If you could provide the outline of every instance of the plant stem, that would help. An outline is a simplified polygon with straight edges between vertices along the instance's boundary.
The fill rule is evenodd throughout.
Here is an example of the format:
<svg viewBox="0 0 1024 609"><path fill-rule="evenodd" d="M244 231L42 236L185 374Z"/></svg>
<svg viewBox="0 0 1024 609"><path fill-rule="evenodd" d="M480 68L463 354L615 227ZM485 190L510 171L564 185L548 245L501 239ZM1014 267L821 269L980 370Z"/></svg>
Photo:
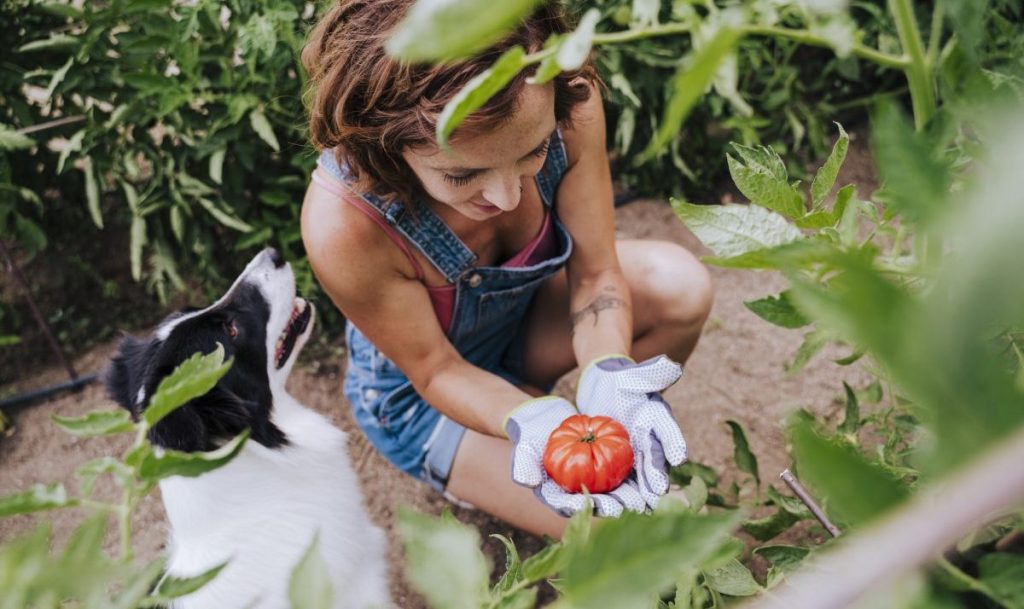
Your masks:
<svg viewBox="0 0 1024 609"><path fill-rule="evenodd" d="M935 4L932 17L931 28L927 52L927 64L930 70L934 70L936 66L936 62L938 57L944 17L944 5L940 2Z"/></svg>
<svg viewBox="0 0 1024 609"><path fill-rule="evenodd" d="M932 79L932 72L925 55L925 51L910 0L889 0L889 7L894 19L905 56L909 61L904 69L910 89L916 129L920 132L936 113L936 102Z"/></svg>
<svg viewBox="0 0 1024 609"><path fill-rule="evenodd" d="M817 35L806 29L794 29L764 26L746 26L741 29L744 34L752 35L771 36L790 39L807 45L831 48L832 46L828 39ZM851 50L852 54L864 59L885 67L903 70L907 69L910 63L906 57L899 57L868 47L856 43Z"/></svg>

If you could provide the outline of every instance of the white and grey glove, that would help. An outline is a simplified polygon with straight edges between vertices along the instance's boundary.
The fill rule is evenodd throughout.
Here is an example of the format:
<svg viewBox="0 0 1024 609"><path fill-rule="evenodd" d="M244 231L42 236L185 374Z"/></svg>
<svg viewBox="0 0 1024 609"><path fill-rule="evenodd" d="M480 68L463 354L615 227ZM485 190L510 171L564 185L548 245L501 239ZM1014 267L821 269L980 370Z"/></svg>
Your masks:
<svg viewBox="0 0 1024 609"><path fill-rule="evenodd" d="M505 421L504 428L513 445L511 469L512 480L518 484L534 489L535 495L550 508L562 515L569 516L583 508L586 503L586 495L582 493L569 493L550 479L543 466L543 456L551 433L567 418L578 413L575 407L565 399L553 395L529 400L510 412ZM635 481L626 480L617 488L607 493L590 495L596 515L603 517L617 517L626 509L645 512L646 504L638 489Z"/></svg>
<svg viewBox="0 0 1024 609"><path fill-rule="evenodd" d="M638 363L625 356L617 355L594 360L584 371L580 379L577 394L577 403L581 412L590 416L607 415L623 424L630 436L634 454L638 488L646 503L653 509L661 496L667 492L669 484L668 467L678 465L686 460L687 452L685 440L668 404L662 398L660 393L676 382L682 375L682 366L663 355Z"/></svg>

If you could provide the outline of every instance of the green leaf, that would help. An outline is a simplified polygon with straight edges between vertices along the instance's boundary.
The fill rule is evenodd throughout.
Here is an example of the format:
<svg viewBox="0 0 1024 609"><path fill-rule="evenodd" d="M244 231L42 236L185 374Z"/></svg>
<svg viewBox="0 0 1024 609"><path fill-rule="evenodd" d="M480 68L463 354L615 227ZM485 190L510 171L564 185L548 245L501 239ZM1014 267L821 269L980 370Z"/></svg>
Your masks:
<svg viewBox="0 0 1024 609"><path fill-rule="evenodd" d="M804 235L780 215L758 206L747 205L700 206L672 199L672 208L691 231L719 258L731 258L792 243L802 239Z"/></svg>
<svg viewBox="0 0 1024 609"><path fill-rule="evenodd" d="M142 250L147 241L146 232L146 222L142 217L137 215L132 218L130 233L130 260L132 277L137 281L141 281L142 271Z"/></svg>
<svg viewBox="0 0 1024 609"><path fill-rule="evenodd" d="M32 148L36 142L31 138L18 132L7 125L0 123L0 150L7 150L11 151L15 150Z"/></svg>
<svg viewBox="0 0 1024 609"><path fill-rule="evenodd" d="M551 52L553 53L544 58L536 69L533 75L527 79L528 83L537 85L547 83L559 75L562 70L558 62L558 52ZM552 48L559 47L565 40L565 35L552 34L545 44L545 50Z"/></svg>
<svg viewBox="0 0 1024 609"><path fill-rule="evenodd" d="M800 519L785 509L779 508L772 515L762 518L754 519L743 522L741 526L744 531L759 541L765 541L773 538L787 530Z"/></svg>
<svg viewBox="0 0 1024 609"><path fill-rule="evenodd" d="M288 590L289 598L292 609L331 609L333 593L329 571L320 550L319 534L317 534L292 572Z"/></svg>
<svg viewBox="0 0 1024 609"><path fill-rule="evenodd" d="M739 469L752 475L759 487L760 483L757 460L751 451L744 431L741 425L737 422L733 420L727 420L726 422L731 429L734 446L734 459Z"/></svg>
<svg viewBox="0 0 1024 609"><path fill-rule="evenodd" d="M585 62L590 52L593 40L595 28L601 16L600 10L591 7L580 20L575 31L566 37L559 46L556 55L557 64L564 71L578 70Z"/></svg>
<svg viewBox="0 0 1024 609"><path fill-rule="evenodd" d="M1001 603L1010 609L1024 609L1024 556L1013 554L996 552L982 556L979 562L980 580L991 590Z"/></svg>
<svg viewBox="0 0 1024 609"><path fill-rule="evenodd" d="M824 201L834 184L839 171L846 157L849 145L849 137L840 123L836 123L840 134L826 162L817 172L811 186L812 203L813 209L818 209Z"/></svg>
<svg viewBox="0 0 1024 609"><path fill-rule="evenodd" d="M819 229L831 227L836 227L843 217L850 202L856 191L855 186L851 184L841 188L837 194L835 202L831 210L826 210L820 209L809 213L795 220L797 227L804 229Z"/></svg>
<svg viewBox="0 0 1024 609"><path fill-rule="evenodd" d="M767 494L773 503L799 519L808 519L814 517L809 509L800 499L782 494L772 486L767 487Z"/></svg>
<svg viewBox="0 0 1024 609"><path fill-rule="evenodd" d="M560 543L552 543L524 561L521 568L522 577L526 581L531 583L552 577L563 570L568 562L568 550Z"/></svg>
<svg viewBox="0 0 1024 609"><path fill-rule="evenodd" d="M750 571L737 560L733 559L725 565L706 573L707 583L712 589L722 594L733 596L751 596L761 591L761 587L753 577Z"/></svg>
<svg viewBox="0 0 1024 609"><path fill-rule="evenodd" d="M159 603L168 603L169 600L190 594L198 590L211 581L229 564L225 562L195 576L181 578L169 576L162 580L153 595Z"/></svg>
<svg viewBox="0 0 1024 609"><path fill-rule="evenodd" d="M91 156L87 156L84 160L83 169L85 180L85 186L88 208L92 219L94 223L98 228L103 229L103 219L101 209L100 193Z"/></svg>
<svg viewBox="0 0 1024 609"><path fill-rule="evenodd" d="M730 533L742 515L737 513L698 515L687 512L666 511L645 515L627 512L617 519L605 520L595 531L587 545L571 558L561 585L565 600L574 607L614 607L618 609L648 609L654 597L672 583L680 573L699 564L730 539Z"/></svg>
<svg viewBox="0 0 1024 609"><path fill-rule="evenodd" d="M23 53L41 50L47 50L67 48L76 46L79 43L78 38L65 34L51 34L49 38L37 40L27 43L18 48L16 52Z"/></svg>
<svg viewBox="0 0 1024 609"><path fill-rule="evenodd" d="M204 197L198 197L197 200L204 209L219 222L227 227L232 228L241 232L249 232L253 231L253 227L235 216L230 212L221 209L212 201Z"/></svg>
<svg viewBox="0 0 1024 609"><path fill-rule="evenodd" d="M110 411L94 411L80 417L64 417L57 415L51 416L54 423L70 434L80 437L89 437L118 434L133 431L135 426L126 410L119 409Z"/></svg>
<svg viewBox="0 0 1024 609"><path fill-rule="evenodd" d="M494 533L490 536L505 545L505 572L494 586L491 588L492 592L507 592L519 579L519 566L521 563L519 559L519 553L516 549L516 545L510 538Z"/></svg>
<svg viewBox="0 0 1024 609"><path fill-rule="evenodd" d="M778 545L774 546L763 546L755 549L753 553L766 559L770 564L766 579L766 587L770 589L779 583L786 574L796 570L802 562L810 553L809 549L793 546Z"/></svg>
<svg viewBox="0 0 1024 609"><path fill-rule="evenodd" d="M909 219L919 222L928 221L946 209L951 179L949 168L942 156L942 149L928 135L919 133L892 103L881 103L872 115L872 151L876 166L883 182L887 200L894 208Z"/></svg>
<svg viewBox="0 0 1024 609"><path fill-rule="evenodd" d="M854 524L862 524L902 502L908 495L908 489L893 478L885 471L871 463L846 444L839 444L823 438L814 432L806 422L798 421L792 426L790 435L795 458L803 481L820 493L819 499L827 501L830 509L845 520Z"/></svg>
<svg viewBox="0 0 1024 609"><path fill-rule="evenodd" d="M524 66L525 51L517 45L507 51L489 68L469 81L444 108L439 116L436 128L436 138L441 149L447 147L449 137L461 122L470 114L484 105L490 98L504 87Z"/></svg>
<svg viewBox="0 0 1024 609"><path fill-rule="evenodd" d="M690 484L686 486L683 490L689 504L691 511L698 512L703 508L707 501L708 497L708 489L706 484L702 478L698 476L694 476L691 480Z"/></svg>
<svg viewBox="0 0 1024 609"><path fill-rule="evenodd" d="M679 466L673 467L670 471L670 478L672 482L681 486L687 485L695 477L700 477L708 488L717 486L719 479L717 472L710 467L701 463L693 461L688 461Z"/></svg>
<svg viewBox="0 0 1024 609"><path fill-rule="evenodd" d="M230 368L234 360L224 361L224 346L218 342L217 348L208 354L196 353L176 367L174 371L163 379L142 414L143 420L150 429L174 410L191 400L209 392Z"/></svg>
<svg viewBox="0 0 1024 609"><path fill-rule="evenodd" d="M478 609L487 597L489 568L481 551L478 531L462 524L436 520L402 507L398 515L398 530L404 544L406 559L406 571L410 582L427 600L430 606L440 609Z"/></svg>
<svg viewBox="0 0 1024 609"><path fill-rule="evenodd" d="M72 498L68 498L64 486L56 482L48 485L37 484L27 490L22 491L0 498L0 517L4 517L17 514L22 514L76 505L76 501Z"/></svg>
<svg viewBox="0 0 1024 609"><path fill-rule="evenodd" d="M209 173L211 180L217 184L222 184L223 170L224 161L226 156L226 148L217 149L210 157L209 164Z"/></svg>
<svg viewBox="0 0 1024 609"><path fill-rule="evenodd" d="M727 154L727 162L730 174L737 187L751 202L776 212L790 219L805 215L804 199L800 192L787 182L788 177L783 163L775 151L766 147L753 148L734 143L733 147L740 159Z"/></svg>
<svg viewBox="0 0 1024 609"><path fill-rule="evenodd" d="M643 163L655 157L679 132L686 117L711 84L721 62L733 52L741 37L740 30L723 25L702 48L688 55L675 74L669 86L672 93L654 137L642 154L638 157L637 164Z"/></svg>
<svg viewBox="0 0 1024 609"><path fill-rule="evenodd" d="M504 595L496 604L492 605L495 609L533 609L536 605L537 596L538 592L537 588L525 588L517 591L509 595Z"/></svg>
<svg viewBox="0 0 1024 609"><path fill-rule="evenodd" d="M76 473L80 480L79 487L79 493L83 498L91 495L96 479L102 474L109 473L121 488L125 488L133 483L133 470L120 461L110 456L104 456L87 462L77 468Z"/></svg>
<svg viewBox="0 0 1024 609"><path fill-rule="evenodd" d="M829 340L827 333L819 331L813 331L805 334L804 339L797 351L792 362L786 366L786 374L791 376L801 371L810 361L815 356L828 344Z"/></svg>
<svg viewBox="0 0 1024 609"><path fill-rule="evenodd" d="M44 94L44 99L49 101L56 89L65 78L69 70L73 64L73 57L69 57L65 64L54 72L52 76L49 84Z"/></svg>
<svg viewBox="0 0 1024 609"><path fill-rule="evenodd" d="M233 459L240 452L251 432L247 429L223 446L213 451L189 453L165 449L159 454L150 451L144 454L138 466L139 476L147 482L157 482L162 479L172 476L196 477L225 465Z"/></svg>
<svg viewBox="0 0 1024 609"><path fill-rule="evenodd" d="M442 2L427 0L419 0L409 10L405 17L394 30L386 46L388 53L398 59L408 62L448 61L468 57L486 49L500 40L520 21L531 13L539 0L508 0L497 3L486 0L449 0Z"/></svg>
<svg viewBox="0 0 1024 609"><path fill-rule="evenodd" d="M849 434L856 433L860 427L860 413L858 400L856 394L852 388L844 381L843 384L845 392L846 398L845 417L842 423L837 428L839 432Z"/></svg>
<svg viewBox="0 0 1024 609"><path fill-rule="evenodd" d="M793 329L803 327L811 323L793 305L790 299L788 291L784 291L777 296L771 296L757 300L744 302L745 306L761 318L768 322L781 327Z"/></svg>
<svg viewBox="0 0 1024 609"><path fill-rule="evenodd" d="M276 152L280 152L280 146L272 127L269 121L261 108L258 108L249 113L250 124L259 137L271 147Z"/></svg>

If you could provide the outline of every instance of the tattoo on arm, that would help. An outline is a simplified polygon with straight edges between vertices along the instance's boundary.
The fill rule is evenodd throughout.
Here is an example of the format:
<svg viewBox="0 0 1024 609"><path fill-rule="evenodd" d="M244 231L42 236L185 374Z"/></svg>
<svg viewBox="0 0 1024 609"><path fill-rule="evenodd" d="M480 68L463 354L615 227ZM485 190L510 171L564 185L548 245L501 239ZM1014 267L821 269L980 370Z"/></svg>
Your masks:
<svg viewBox="0 0 1024 609"><path fill-rule="evenodd" d="M626 302L620 298L616 296L616 288L613 286L607 286L603 289L601 294L585 307L577 311L571 312L571 322L573 333L580 322L589 315L593 313L593 326L597 325L599 313L604 310L608 309L627 308Z"/></svg>

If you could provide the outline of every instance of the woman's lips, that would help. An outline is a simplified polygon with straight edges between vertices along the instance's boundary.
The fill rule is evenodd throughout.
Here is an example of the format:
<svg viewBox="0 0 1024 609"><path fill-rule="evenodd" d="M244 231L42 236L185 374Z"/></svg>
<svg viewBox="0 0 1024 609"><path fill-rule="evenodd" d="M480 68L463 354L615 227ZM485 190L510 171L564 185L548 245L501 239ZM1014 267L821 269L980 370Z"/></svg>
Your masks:
<svg viewBox="0 0 1024 609"><path fill-rule="evenodd" d="M492 205L487 204L471 203L481 211L491 213L496 212L501 210L497 207Z"/></svg>

